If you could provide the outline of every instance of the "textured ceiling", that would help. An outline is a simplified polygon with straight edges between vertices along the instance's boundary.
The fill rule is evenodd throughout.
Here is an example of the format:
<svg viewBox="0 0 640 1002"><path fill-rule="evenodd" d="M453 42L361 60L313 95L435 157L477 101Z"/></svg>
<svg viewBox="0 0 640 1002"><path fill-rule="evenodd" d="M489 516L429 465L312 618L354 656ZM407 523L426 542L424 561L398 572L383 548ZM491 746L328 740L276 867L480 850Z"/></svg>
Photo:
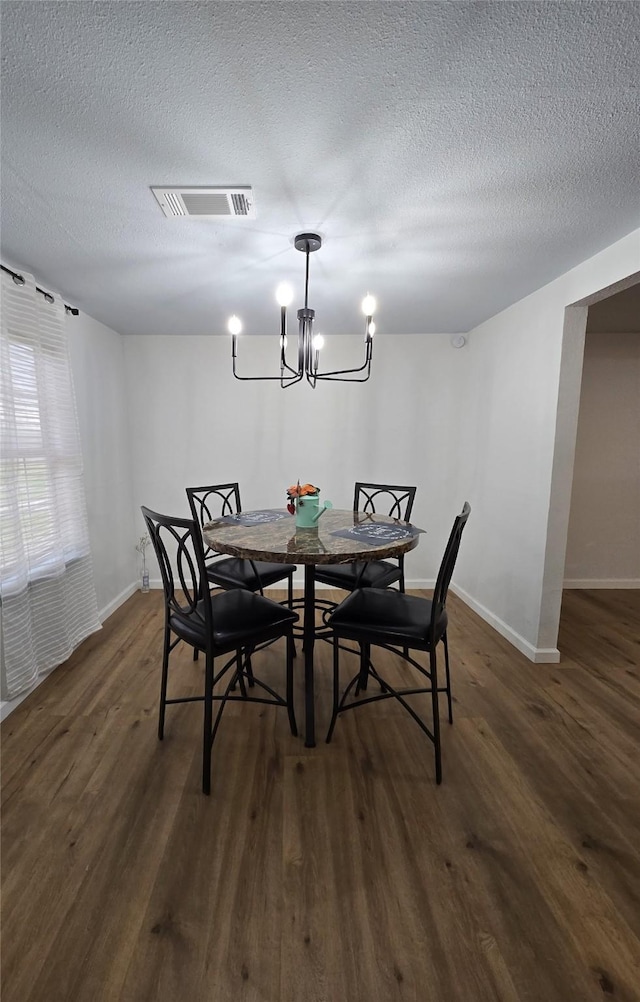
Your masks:
<svg viewBox="0 0 640 1002"><path fill-rule="evenodd" d="M2 88L2 262L24 267L75 305L121 333L224 333L229 313L240 313L248 333L271 333L277 329L276 283L287 278L296 288L295 307L302 305L304 258L291 245L300 230L319 231L325 244L311 260L310 302L324 334L360 332L359 300L369 290L379 297L378 331L390 333L463 332L640 226L638 187L640 132L638 109L640 4L614 2L240 2L1 2ZM169 220L162 215L149 186L251 184L255 194L257 219Z"/></svg>

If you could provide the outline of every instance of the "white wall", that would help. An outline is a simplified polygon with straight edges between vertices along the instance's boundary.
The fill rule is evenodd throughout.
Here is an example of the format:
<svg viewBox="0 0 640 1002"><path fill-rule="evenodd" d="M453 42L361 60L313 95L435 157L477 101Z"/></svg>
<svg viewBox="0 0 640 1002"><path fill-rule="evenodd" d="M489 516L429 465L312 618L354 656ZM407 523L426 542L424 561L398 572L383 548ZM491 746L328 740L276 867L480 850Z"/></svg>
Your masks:
<svg viewBox="0 0 640 1002"><path fill-rule="evenodd" d="M135 543L144 530L140 504L173 514L187 514L185 486L214 481L240 480L245 507L285 504L285 487L298 478L317 482L336 506L350 507L355 479L418 484L413 521L428 531L407 558L408 587L422 587L433 582L454 515L467 498L473 507L455 574L455 589L490 623L534 661L558 660L556 645L562 592L587 307L565 308L640 270L640 229L475 329L462 349L452 349L447 335L400 336L376 335L373 375L366 385L325 384L313 391L305 385L282 391L274 384L237 382L232 378L227 337L123 337L85 315L67 318L85 470L90 535L99 611L103 620L136 588L139 574ZM242 369L259 373L276 366L276 338L243 338ZM362 339L345 337L325 348L330 367L359 364Z"/></svg>
<svg viewBox="0 0 640 1002"><path fill-rule="evenodd" d="M280 390L275 383L239 383L232 378L228 338L175 336L127 337L124 342L132 428L134 506L141 529L140 504L179 515L188 512L184 486L239 479L245 507L285 504L285 487L298 478L317 482L336 506L350 507L355 479L416 483L419 487L413 520L428 532L406 561L409 587L432 583L453 518L467 498L473 507L455 575L456 589L482 616L534 661L558 661L557 640L587 308L567 310L574 318L565 330L565 308L637 271L640 264L639 230L472 331L465 348L452 349L447 335L399 336L377 334L372 379L365 385L336 384ZM240 362L244 372L276 372L277 338L242 338ZM359 359L360 339L344 338L326 347L328 365L354 364Z"/></svg>
<svg viewBox="0 0 640 1002"><path fill-rule="evenodd" d="M83 455L90 538L99 613L102 621L132 592L137 577L135 544L137 540L137 529L133 516L130 445L133 431L129 418L122 337L85 314L80 313L79 317L66 317Z"/></svg>
<svg viewBox="0 0 640 1002"><path fill-rule="evenodd" d="M604 333L588 332L586 336L565 571L565 587L640 587L640 333Z"/></svg>
<svg viewBox="0 0 640 1002"><path fill-rule="evenodd" d="M534 661L558 660L557 642L580 386L586 307L566 310L574 323L565 323L565 307L636 272L640 266L640 230L635 232L472 331L465 348L453 349L447 335L404 336L376 335L372 380L362 385L339 383L282 390L275 384L237 382L231 375L229 339L206 336L121 337L87 317L69 318L74 369L86 467L90 522L100 608L114 607L137 577L133 545L144 528L139 508L142 503L176 515L188 512L184 487L213 481L240 480L245 507L285 504L285 486L299 478L316 482L336 506L350 507L355 479L417 483L418 492L413 519L428 532L407 559L408 585L418 587L432 583L453 518L467 498L473 506L455 576L457 589L485 618ZM240 363L244 372L276 371L277 337L242 338ZM363 342L354 336L326 344L327 365L357 365Z"/></svg>
<svg viewBox="0 0 640 1002"><path fill-rule="evenodd" d="M467 498L473 506L456 572L457 590L492 624L533 660L555 660L585 327L564 331L565 307L639 269L640 230L472 331L465 348L452 349L447 335L406 336L376 335L373 373L369 383L298 386L284 392L272 383L240 383L231 377L228 338L173 336L124 338L85 315L67 319L84 457L90 528L99 610L106 617L135 586L138 574L134 544L145 528L139 510L141 503L174 514L187 513L185 485L239 479L245 507L284 504L286 486L298 478L315 481L337 506L350 507L355 479L405 482L419 485L413 520L428 532L406 560L409 586L432 583L453 518ZM243 338L241 363L245 371L261 372L276 365L277 338ZM356 364L363 342L354 337L326 344L327 365Z"/></svg>
<svg viewBox="0 0 640 1002"><path fill-rule="evenodd" d="M299 479L316 483L336 507L351 508L355 480L419 485L412 520L428 532L406 559L408 585L419 587L434 579L453 519L466 499L464 480L456 469L456 445L459 435L459 374L465 349L452 349L447 335L407 336L376 335L372 376L367 384L325 383L313 390L305 384L282 391L277 384L258 382L241 383L232 377L229 338L179 336L133 337L124 339L132 428L134 500L139 526L143 527L140 504L174 515L189 513L184 487L238 480L244 507L285 506L287 486ZM278 338L243 337L239 348L241 371L253 374L277 371ZM326 365L335 368L359 363L363 339L347 337L326 344ZM158 574L152 558L152 576Z"/></svg>
<svg viewBox="0 0 640 1002"><path fill-rule="evenodd" d="M472 515L477 531L471 532L471 518L456 572L457 588L480 613L534 661L558 661L557 640L581 373L586 309L579 309L576 323L565 325L565 307L636 272L640 266L640 231L636 231L472 331L464 357L468 368L458 389L464 415L462 443L457 462L459 471L472 471L469 492L477 501Z"/></svg>

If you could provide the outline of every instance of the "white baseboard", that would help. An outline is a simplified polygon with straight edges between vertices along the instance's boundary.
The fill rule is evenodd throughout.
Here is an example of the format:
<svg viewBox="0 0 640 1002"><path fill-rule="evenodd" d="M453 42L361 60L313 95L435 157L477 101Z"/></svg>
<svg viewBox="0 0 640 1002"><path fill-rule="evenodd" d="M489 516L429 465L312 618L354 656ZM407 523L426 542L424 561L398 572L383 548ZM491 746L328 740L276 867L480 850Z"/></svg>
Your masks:
<svg viewBox="0 0 640 1002"><path fill-rule="evenodd" d="M125 588L98 613L101 624L118 609L139 587L139 583L136 581ZM161 583L158 585L161 587Z"/></svg>
<svg viewBox="0 0 640 1002"><path fill-rule="evenodd" d="M556 648L539 648L535 647L498 617L476 600L463 589L451 583L451 590L462 599L465 603L502 636L534 663L543 664L560 663L560 651Z"/></svg>
<svg viewBox="0 0 640 1002"><path fill-rule="evenodd" d="M566 579L562 585L566 589L640 589L640 578L606 579Z"/></svg>

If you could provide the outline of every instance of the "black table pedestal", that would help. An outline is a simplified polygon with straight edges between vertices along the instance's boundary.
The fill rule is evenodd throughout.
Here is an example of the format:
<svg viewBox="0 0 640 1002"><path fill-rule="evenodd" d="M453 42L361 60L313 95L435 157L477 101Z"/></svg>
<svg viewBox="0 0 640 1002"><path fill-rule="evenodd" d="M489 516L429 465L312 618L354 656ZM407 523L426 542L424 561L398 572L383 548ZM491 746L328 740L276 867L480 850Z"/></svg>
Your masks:
<svg viewBox="0 0 640 1002"><path fill-rule="evenodd" d="M303 642L305 685L305 747L315 747L314 679L314 666L313 662L315 637L315 564L305 564L304 618L303 623Z"/></svg>

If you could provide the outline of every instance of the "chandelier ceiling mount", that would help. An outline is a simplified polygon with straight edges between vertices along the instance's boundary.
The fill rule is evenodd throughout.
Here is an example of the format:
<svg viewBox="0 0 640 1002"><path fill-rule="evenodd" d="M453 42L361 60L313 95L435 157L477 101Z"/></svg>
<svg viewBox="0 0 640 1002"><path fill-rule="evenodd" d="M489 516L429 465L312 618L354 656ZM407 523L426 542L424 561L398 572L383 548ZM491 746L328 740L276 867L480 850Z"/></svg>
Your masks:
<svg viewBox="0 0 640 1002"><path fill-rule="evenodd" d="M320 235L313 233L300 233L294 239L294 245L297 250L306 253L314 252L320 249L322 245L322 239Z"/></svg>

